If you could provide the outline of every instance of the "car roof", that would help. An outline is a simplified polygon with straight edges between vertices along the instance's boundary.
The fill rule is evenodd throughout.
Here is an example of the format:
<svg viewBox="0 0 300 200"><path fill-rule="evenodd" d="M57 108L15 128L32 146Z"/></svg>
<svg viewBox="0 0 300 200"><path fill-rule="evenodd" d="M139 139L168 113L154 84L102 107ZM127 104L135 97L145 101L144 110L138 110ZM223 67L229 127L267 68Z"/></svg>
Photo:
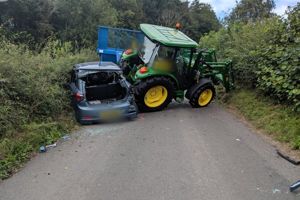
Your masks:
<svg viewBox="0 0 300 200"><path fill-rule="evenodd" d="M189 48L194 48L198 46L197 42L196 42L180 31L174 28L172 28L160 26L149 24L141 24L140 27L143 33L151 40L156 41L166 46L178 47Z"/></svg>
<svg viewBox="0 0 300 200"><path fill-rule="evenodd" d="M107 62L101 61L103 62L88 62L76 64L74 67L77 70L83 70L100 71L109 71L120 72L121 70L119 66L112 62Z"/></svg>

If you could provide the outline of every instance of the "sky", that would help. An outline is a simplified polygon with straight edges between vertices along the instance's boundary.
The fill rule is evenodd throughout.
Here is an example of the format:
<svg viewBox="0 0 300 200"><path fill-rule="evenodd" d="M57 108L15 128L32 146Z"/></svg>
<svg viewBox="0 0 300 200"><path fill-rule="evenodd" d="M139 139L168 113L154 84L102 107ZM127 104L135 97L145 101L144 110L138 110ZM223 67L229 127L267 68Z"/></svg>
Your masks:
<svg viewBox="0 0 300 200"><path fill-rule="evenodd" d="M218 17L218 18L222 18L227 14L229 13L230 9L231 9L235 6L236 2L236 0L198 0L201 2L207 3L211 4ZM276 6L276 7L273 12L274 12L280 15L283 15L285 11L288 6L295 6L299 0L275 0Z"/></svg>

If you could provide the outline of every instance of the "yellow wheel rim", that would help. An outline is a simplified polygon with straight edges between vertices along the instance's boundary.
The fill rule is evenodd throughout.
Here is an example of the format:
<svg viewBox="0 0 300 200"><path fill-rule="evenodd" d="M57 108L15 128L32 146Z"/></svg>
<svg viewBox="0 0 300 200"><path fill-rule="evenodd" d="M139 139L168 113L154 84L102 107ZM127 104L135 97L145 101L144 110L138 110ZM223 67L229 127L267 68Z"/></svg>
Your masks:
<svg viewBox="0 0 300 200"><path fill-rule="evenodd" d="M213 91L211 89L207 89L205 90L201 93L200 94L198 100L198 104L201 106L205 106L209 104L213 97Z"/></svg>
<svg viewBox="0 0 300 200"><path fill-rule="evenodd" d="M168 93L167 89L163 86L155 86L151 88L146 92L144 99L144 103L145 101L146 106L153 108L158 107L164 103L167 98L168 94Z"/></svg>

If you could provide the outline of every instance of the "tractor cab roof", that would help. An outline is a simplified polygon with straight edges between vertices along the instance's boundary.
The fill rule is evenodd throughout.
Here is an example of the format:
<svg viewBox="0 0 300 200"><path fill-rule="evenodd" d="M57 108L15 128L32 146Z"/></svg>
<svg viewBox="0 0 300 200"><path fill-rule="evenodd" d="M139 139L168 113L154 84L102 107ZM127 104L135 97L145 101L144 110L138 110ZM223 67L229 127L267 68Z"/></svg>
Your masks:
<svg viewBox="0 0 300 200"><path fill-rule="evenodd" d="M148 24L141 24L140 27L143 33L150 39L166 46L176 47L187 48L196 48L198 45L195 41L190 38L180 31L174 28L172 28L160 26Z"/></svg>

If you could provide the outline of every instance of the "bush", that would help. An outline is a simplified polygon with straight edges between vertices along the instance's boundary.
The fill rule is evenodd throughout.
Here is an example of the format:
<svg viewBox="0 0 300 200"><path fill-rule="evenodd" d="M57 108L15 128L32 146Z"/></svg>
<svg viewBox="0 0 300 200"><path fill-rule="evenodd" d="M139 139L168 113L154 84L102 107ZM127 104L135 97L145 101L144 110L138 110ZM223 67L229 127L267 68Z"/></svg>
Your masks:
<svg viewBox="0 0 300 200"><path fill-rule="evenodd" d="M221 58L231 58L234 64L235 76L238 84L242 87L256 87L271 97L278 102L290 104L295 110L300 111L300 62L299 58L300 52L300 29L300 2L296 7L289 11L287 19L282 19L275 17L263 20L255 23L251 22L246 24L242 23L238 23L232 24L224 28L217 32L213 32L201 38L200 45L203 47L215 48Z"/></svg>
<svg viewBox="0 0 300 200"><path fill-rule="evenodd" d="M68 77L68 73L74 64L79 62L88 61L95 59L95 53L89 50L83 50L78 53L70 53L70 45L66 44L60 44L56 42L52 42L42 52L37 54L28 50L22 46L17 46L3 41L0 45L0 98L1 102L0 109L0 133L3 135L9 132L13 133L22 129L23 125L34 121L39 122L50 119L54 119L60 115L69 108L69 99L66 90L63 89L63 84L67 82Z"/></svg>
<svg viewBox="0 0 300 200"><path fill-rule="evenodd" d="M69 108L69 102L68 93L63 87L69 77L69 72L74 64L86 61L97 60L96 54L90 50L82 50L79 52L74 52L69 43L61 43L57 41L49 42L45 48L39 53L28 50L25 46L15 45L3 40L0 41L0 144L0 179L6 178L26 160L29 158L31 153L37 150L40 145L45 145L53 143L69 130L73 126L71 118L68 114Z"/></svg>

